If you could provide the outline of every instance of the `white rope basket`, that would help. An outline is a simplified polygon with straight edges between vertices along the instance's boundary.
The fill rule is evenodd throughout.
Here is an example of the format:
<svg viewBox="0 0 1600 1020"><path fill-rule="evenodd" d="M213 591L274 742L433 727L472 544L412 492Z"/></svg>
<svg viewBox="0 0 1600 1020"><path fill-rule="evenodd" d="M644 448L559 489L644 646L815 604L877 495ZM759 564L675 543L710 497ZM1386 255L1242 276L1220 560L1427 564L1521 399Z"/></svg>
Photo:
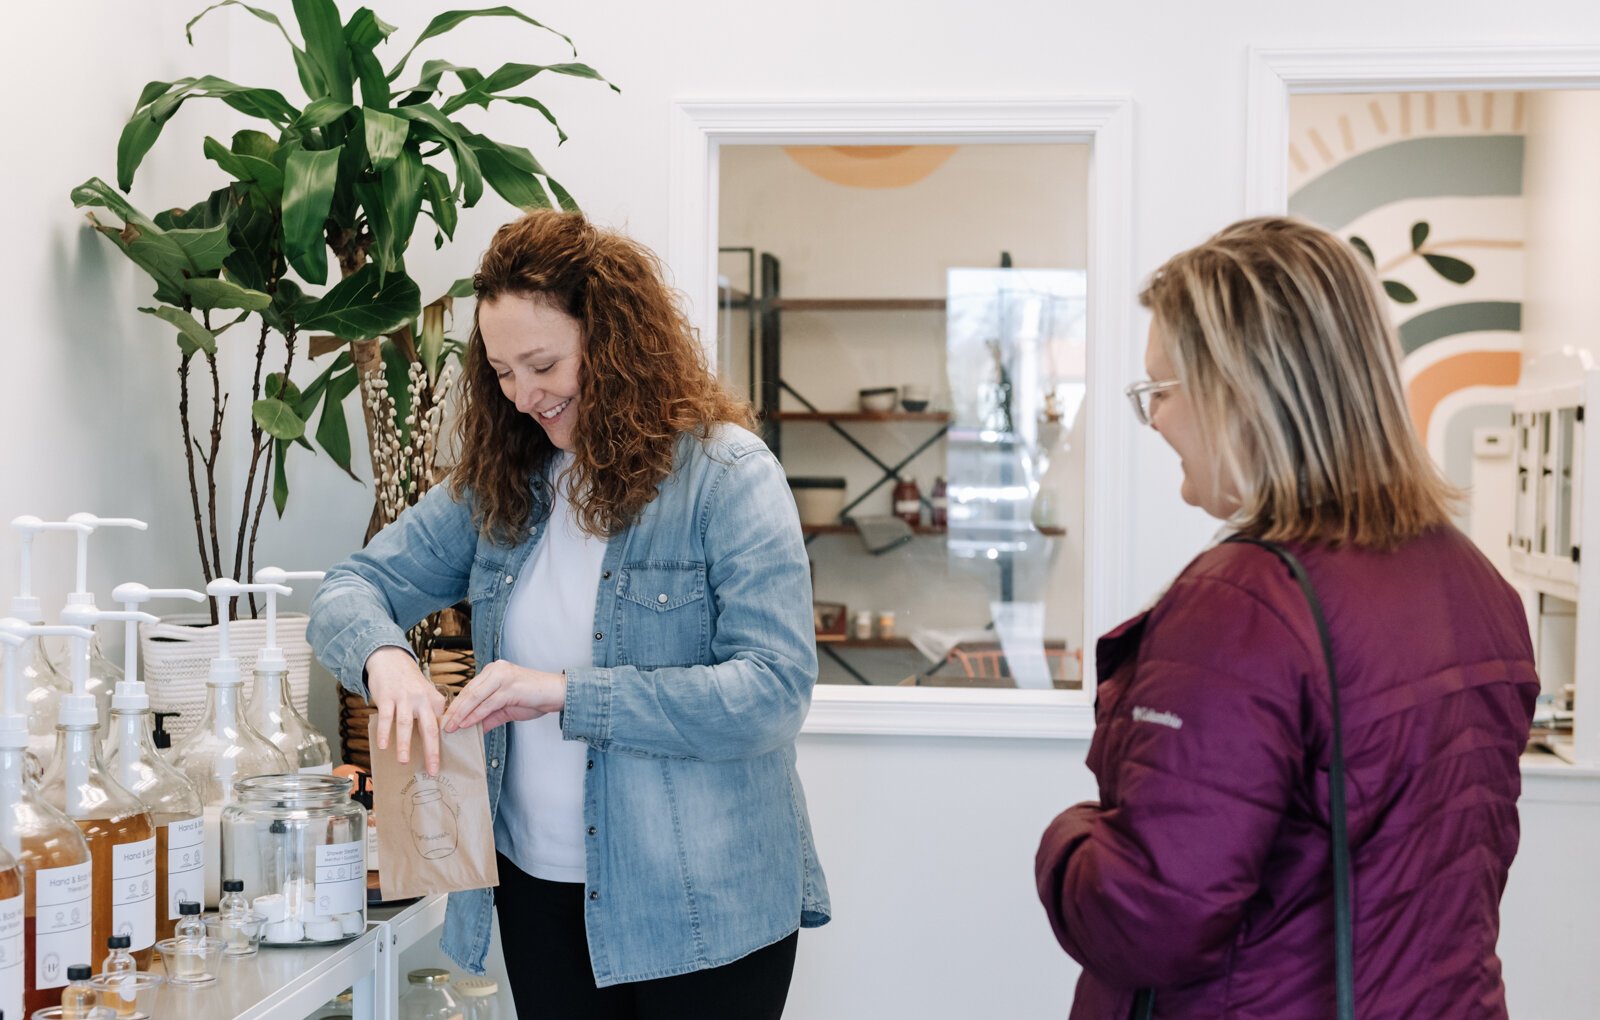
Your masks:
<svg viewBox="0 0 1600 1020"><path fill-rule="evenodd" d="M159 623L139 625L140 655L148 697L153 711L182 713L177 718L168 720L163 728L172 735L174 743L194 729L204 713L211 660L220 652L220 627L209 624L210 614L180 614L162 618ZM279 612L277 618L277 639L287 661L289 690L295 706L304 715L307 710L311 653L305 634L309 619L306 614ZM252 672L258 650L266 644L266 619L245 620L229 622L229 654L238 660L243 681L242 698L247 699L253 688Z"/></svg>

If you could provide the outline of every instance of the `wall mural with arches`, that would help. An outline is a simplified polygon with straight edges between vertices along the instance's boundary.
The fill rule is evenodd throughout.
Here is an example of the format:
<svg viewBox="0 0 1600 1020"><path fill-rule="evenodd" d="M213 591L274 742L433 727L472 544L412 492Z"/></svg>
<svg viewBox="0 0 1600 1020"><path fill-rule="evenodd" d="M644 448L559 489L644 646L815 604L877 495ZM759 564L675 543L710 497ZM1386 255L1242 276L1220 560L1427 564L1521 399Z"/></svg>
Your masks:
<svg viewBox="0 0 1600 1020"><path fill-rule="evenodd" d="M1473 431L1509 423L1512 390L1520 377L1525 227L1523 192L1525 93L1481 91L1371 94L1295 95L1290 99L1289 212L1322 225L1350 241L1373 264L1387 293L1403 351L1402 375L1413 420L1428 449L1456 485L1470 483Z"/></svg>

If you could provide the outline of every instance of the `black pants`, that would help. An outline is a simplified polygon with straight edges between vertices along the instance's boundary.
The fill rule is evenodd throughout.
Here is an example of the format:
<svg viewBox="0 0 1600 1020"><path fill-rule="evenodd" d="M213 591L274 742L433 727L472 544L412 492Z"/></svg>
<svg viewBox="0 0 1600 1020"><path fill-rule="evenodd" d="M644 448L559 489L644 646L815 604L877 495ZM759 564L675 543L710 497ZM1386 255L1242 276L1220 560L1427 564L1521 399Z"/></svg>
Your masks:
<svg viewBox="0 0 1600 1020"><path fill-rule="evenodd" d="M503 855L498 856L500 884L494 893L503 950L518 1017L529 1020L777 1020L782 1016L795 960L798 932L724 966L661 979L596 988L587 948L582 884L545 881L525 874Z"/></svg>

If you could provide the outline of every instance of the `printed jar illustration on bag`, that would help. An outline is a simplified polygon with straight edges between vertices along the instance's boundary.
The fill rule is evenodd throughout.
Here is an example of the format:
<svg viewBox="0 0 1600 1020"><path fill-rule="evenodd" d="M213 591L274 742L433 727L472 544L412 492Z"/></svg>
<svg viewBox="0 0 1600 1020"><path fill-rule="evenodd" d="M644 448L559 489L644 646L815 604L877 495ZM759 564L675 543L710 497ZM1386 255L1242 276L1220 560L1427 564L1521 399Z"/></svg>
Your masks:
<svg viewBox="0 0 1600 1020"><path fill-rule="evenodd" d="M458 842L458 808L439 785L429 782L420 782L404 801L408 827L419 856L435 861L455 854Z"/></svg>

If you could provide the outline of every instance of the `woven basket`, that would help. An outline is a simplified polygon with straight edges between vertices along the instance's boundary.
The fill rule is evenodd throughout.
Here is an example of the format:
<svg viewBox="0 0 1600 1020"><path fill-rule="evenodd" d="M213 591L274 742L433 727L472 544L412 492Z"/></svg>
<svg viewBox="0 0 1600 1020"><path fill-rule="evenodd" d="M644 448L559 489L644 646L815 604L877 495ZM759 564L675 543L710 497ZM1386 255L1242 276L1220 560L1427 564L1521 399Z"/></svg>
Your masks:
<svg viewBox="0 0 1600 1020"><path fill-rule="evenodd" d="M210 614L179 614L162 618L157 624L141 624L139 630L141 664L152 710L181 713L163 726L176 743L194 729L204 713L211 660L220 653L220 627L210 624ZM309 619L305 613L278 613L277 637L288 664L288 685L295 705L304 715L307 707L311 653L305 634ZM266 644L266 620L258 618L229 622L229 654L237 660L246 684L244 695L248 696L251 673L258 650Z"/></svg>
<svg viewBox="0 0 1600 1020"><path fill-rule="evenodd" d="M442 613L440 626L444 633L439 637L427 663L427 673L437 686L444 690L449 698L453 698L475 675L475 665L469 636L470 624L465 613L455 609L447 609ZM370 745L368 730L370 717L376 711L363 697L341 689L339 734L344 762L371 772Z"/></svg>

